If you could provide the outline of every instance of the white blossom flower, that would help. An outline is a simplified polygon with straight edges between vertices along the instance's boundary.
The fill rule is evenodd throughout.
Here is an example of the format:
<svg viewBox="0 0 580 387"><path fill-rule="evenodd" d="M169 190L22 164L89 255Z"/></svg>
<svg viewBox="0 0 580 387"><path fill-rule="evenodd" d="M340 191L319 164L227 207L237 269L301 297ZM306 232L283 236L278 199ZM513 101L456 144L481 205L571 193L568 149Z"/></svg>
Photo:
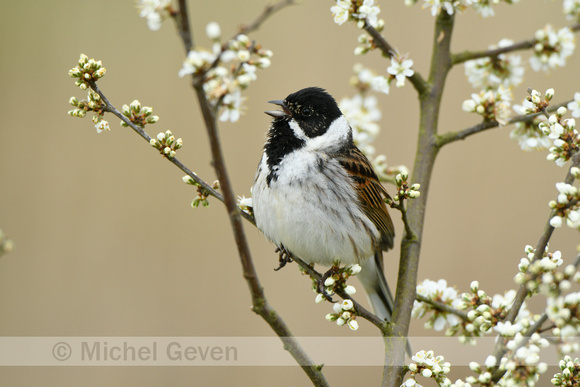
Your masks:
<svg viewBox="0 0 580 387"><path fill-rule="evenodd" d="M206 50L201 49L199 50L193 50L188 53L187 57L183 63L183 66L178 73L179 77L183 77L186 75L193 74L207 67L212 64L215 60L217 56L210 52Z"/></svg>
<svg viewBox="0 0 580 387"><path fill-rule="evenodd" d="M435 380L439 386L449 386L452 384L446 375L450 372L450 363L445 361L444 356L435 356L434 351L425 351L423 350L416 353L412 358L413 363L408 365L410 379L408 379L401 387L412 386L420 386L415 380L416 375L420 375L426 378L431 378Z"/></svg>
<svg viewBox="0 0 580 387"><path fill-rule="evenodd" d="M350 319L347 324L351 330L355 331L358 330L359 326L357 321L354 319Z"/></svg>
<svg viewBox="0 0 580 387"><path fill-rule="evenodd" d="M506 88L501 84L496 90L490 89L484 89L478 94L471 94L472 99L464 101L462 105L462 109L467 112L474 112L484 117L484 118L497 121L501 125L506 125L509 115L510 104L512 97L510 89Z"/></svg>
<svg viewBox="0 0 580 387"><path fill-rule="evenodd" d="M571 115L576 118L580 117L580 92L576 92L574 95L574 101L568 103L567 108L571 111Z"/></svg>
<svg viewBox="0 0 580 387"><path fill-rule="evenodd" d="M343 310L347 310L347 311L352 309L354 305L353 306L353 302L349 299L346 299L342 301L341 306Z"/></svg>
<svg viewBox="0 0 580 387"><path fill-rule="evenodd" d="M491 7L492 3L495 4L499 1L479 0L474 0L473 2L473 6L474 10L484 18L494 16L495 14L493 8Z"/></svg>
<svg viewBox="0 0 580 387"><path fill-rule="evenodd" d="M540 129L553 140L553 145L549 150L549 154L547 155L547 159L555 162L558 166L562 167L572 156L575 151L580 145L580 133L576 130L574 118L564 119L562 117L566 112L566 108L560 107L555 114L550 116L546 124L540 124Z"/></svg>
<svg viewBox="0 0 580 387"><path fill-rule="evenodd" d="M165 19L169 16L168 12L168 8L170 4L170 0L139 0L136 5L136 6L140 12L140 17L146 18L148 26L151 30L155 31L159 30L164 19Z"/></svg>
<svg viewBox="0 0 580 387"><path fill-rule="evenodd" d="M547 71L559 67L563 67L566 63L566 58L570 56L574 52L575 46L575 36L569 28L565 27L557 31L553 30L552 26L548 24L543 29L536 31L535 35L536 43L534 47L534 56L530 58L530 64L534 71Z"/></svg>
<svg viewBox="0 0 580 387"><path fill-rule="evenodd" d="M356 293L356 289L355 287L351 285L347 285L344 290L346 294L351 295L355 294Z"/></svg>
<svg viewBox="0 0 580 387"><path fill-rule="evenodd" d="M414 379L408 379L400 386L403 387L423 387Z"/></svg>
<svg viewBox="0 0 580 387"><path fill-rule="evenodd" d="M460 308L461 299L459 298L455 289L447 286L447 283L443 278L436 282L427 279L417 285L417 293L430 299L438 301L456 308ZM442 312L437 310L433 310L434 314L430 318L425 324L433 327L437 331L441 331L447 324L452 327L457 326L461 321L458 316L451 313ZM431 306L423 302L415 301L412 313L413 318L422 318L428 311L432 310Z"/></svg>
<svg viewBox="0 0 580 387"><path fill-rule="evenodd" d="M431 7L431 12L432 16L438 15L443 9L446 13L450 15L454 14L455 10L454 5L455 1L443 0L425 0L425 4L424 4L423 8Z"/></svg>
<svg viewBox="0 0 580 387"><path fill-rule="evenodd" d="M256 71L257 67L253 65L246 63L242 63L240 71L237 76L236 80L241 88L244 89L248 87L251 82L257 79Z"/></svg>
<svg viewBox="0 0 580 387"><path fill-rule="evenodd" d="M465 62L465 73L473 87L478 88L496 88L500 85L507 87L518 86L522 81L524 72L524 68L521 64L521 56L515 55L500 54L495 58L486 57ZM493 49L507 47L513 45L513 40L504 39L499 42L497 46L490 46L489 49Z"/></svg>
<svg viewBox="0 0 580 387"><path fill-rule="evenodd" d="M241 113L244 109L243 104L244 99L240 91L245 89L257 78L256 69L269 67L272 51L253 45L249 38L243 34L239 34L233 39L222 45L219 40L221 35L220 26L213 22L207 25L206 30L209 38L213 40L212 51L202 48L198 48L189 52L178 74L181 77L191 74L203 82L203 88L208 101L219 111L219 120L234 122L239 120Z"/></svg>
<svg viewBox="0 0 580 387"><path fill-rule="evenodd" d="M390 86L388 80L383 76L375 76L370 80L371 89L375 91L381 92L385 94L389 94L390 88Z"/></svg>
<svg viewBox="0 0 580 387"><path fill-rule="evenodd" d="M495 356L491 355L490 355L486 358L485 363L485 364L487 368L491 368L495 366L497 363L497 359Z"/></svg>
<svg viewBox="0 0 580 387"><path fill-rule="evenodd" d="M355 74L350 81L351 85L362 91L369 89L386 94L389 94L390 87L389 85L389 81L385 76L376 75L371 69L365 68L362 64L358 63L353 66L353 70Z"/></svg>
<svg viewBox="0 0 580 387"><path fill-rule="evenodd" d="M396 78L396 87L403 87L405 82L406 77L410 77L414 75L414 71L410 68L413 66L413 61L410 59L406 59L403 55L403 57L396 56L391 58L391 66L387 67L387 72Z"/></svg>
<svg viewBox="0 0 580 387"><path fill-rule="evenodd" d="M211 22L207 24L206 29L206 34L210 40L218 40L221 36L221 30L220 25L216 22Z"/></svg>
<svg viewBox="0 0 580 387"><path fill-rule="evenodd" d="M243 98L239 89L231 93L226 94L223 100L223 105L224 109L220 116L219 115L219 120L223 122L225 121L236 122L239 120L242 109L242 102Z"/></svg>
<svg viewBox="0 0 580 387"><path fill-rule="evenodd" d="M354 264L350 266L349 265L350 272L351 270L351 275L355 275L359 273L362 269L362 267L358 264Z"/></svg>
<svg viewBox="0 0 580 387"><path fill-rule="evenodd" d="M341 25L348 20L351 4L351 0L337 0L336 4L330 8L334 18L334 22Z"/></svg>
<svg viewBox="0 0 580 387"><path fill-rule="evenodd" d="M503 295L497 294L493 296L491 306L496 309L501 308L509 308L512 304L514 300L517 293L516 290L512 289L508 291Z"/></svg>
<svg viewBox="0 0 580 387"><path fill-rule="evenodd" d="M238 201L237 203L239 208L248 213L250 209L253 208L253 202L252 197L245 197L244 195L240 196L238 196Z"/></svg>
<svg viewBox="0 0 580 387"><path fill-rule="evenodd" d="M538 127L541 122L545 123L548 120L542 115L535 117L532 121L522 122L517 122L514 129L510 133L510 138L517 141L521 149L525 151L542 150L548 150L552 145L552 140ZM535 105L530 101L524 99L522 105L513 105L514 111L519 115L526 115L535 112Z"/></svg>
<svg viewBox="0 0 580 387"><path fill-rule="evenodd" d="M376 28L383 22L378 20L377 16L380 12L379 7L375 5L375 0L363 0L362 3L344 0L337 0L335 5L331 7L331 9L335 23L341 25L351 17L359 22L359 27L363 27L365 19L371 26Z"/></svg>
<svg viewBox="0 0 580 387"><path fill-rule="evenodd" d="M518 141L520 148L525 151L540 150L545 150L549 149L553 142L539 130L538 131L537 126L533 125L526 125L522 123L517 123L514 130L510 134L510 138Z"/></svg>
<svg viewBox="0 0 580 387"><path fill-rule="evenodd" d="M97 132L97 133L101 133L103 131L110 131L109 123L105 120L100 119L98 123L95 124L95 125Z"/></svg>
<svg viewBox="0 0 580 387"><path fill-rule="evenodd" d="M374 4L374 0L363 0L362 5L357 9L357 13L356 17L360 19L366 19L369 24L374 27L378 27L378 20L377 16L380 11L379 7Z"/></svg>
<svg viewBox="0 0 580 387"><path fill-rule="evenodd" d="M513 324L509 321L501 322L500 320L494 328L499 334L503 336L510 337L515 336L515 334L520 332L523 330L523 326L519 323Z"/></svg>
<svg viewBox="0 0 580 387"><path fill-rule="evenodd" d="M564 0L563 3L563 9L567 19L570 20L578 19L580 16L580 0Z"/></svg>
<svg viewBox="0 0 580 387"><path fill-rule="evenodd" d="M374 154L375 150L371 143L374 141L380 130L378 123L382 116L381 112L376 105L378 105L376 97L372 96L364 96L358 94L351 98L343 98L339 103L340 108L350 124L353 130L353 139L355 143L366 155L370 157Z"/></svg>

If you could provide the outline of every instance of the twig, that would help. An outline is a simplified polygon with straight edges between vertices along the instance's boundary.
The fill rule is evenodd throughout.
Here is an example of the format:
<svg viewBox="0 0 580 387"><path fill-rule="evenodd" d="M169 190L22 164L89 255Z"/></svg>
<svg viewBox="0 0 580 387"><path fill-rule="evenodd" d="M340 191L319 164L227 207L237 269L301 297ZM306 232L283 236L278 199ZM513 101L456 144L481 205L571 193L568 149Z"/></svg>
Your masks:
<svg viewBox="0 0 580 387"><path fill-rule="evenodd" d="M251 24L247 25L242 25L239 29L239 33L244 34L248 34L258 29L268 17L287 6L296 4L296 0L280 0L275 3L266 6L263 11Z"/></svg>
<svg viewBox="0 0 580 387"><path fill-rule="evenodd" d="M464 51L464 52L452 55L452 65L463 63L470 60L477 59L485 57L496 57L501 54L515 51L529 49L533 47L537 42L536 38L527 40L521 41L508 46L494 49L478 51ZM575 25L569 26L570 30L574 32L580 30L580 24L573 24Z"/></svg>
<svg viewBox="0 0 580 387"><path fill-rule="evenodd" d="M459 317L464 321L468 321L467 313L463 311L454 308L442 302L434 300L420 294L416 294L416 300L422 302L426 303L430 305L439 311L448 313L453 314Z"/></svg>
<svg viewBox="0 0 580 387"><path fill-rule="evenodd" d="M187 10L187 0L178 0L179 10L177 11L171 11L170 14L174 19L176 23L177 31L180 36L181 40L184 45L185 52L187 53L193 48L194 44L193 34L191 30L188 17L184 17L179 13L183 10Z"/></svg>
<svg viewBox="0 0 580 387"><path fill-rule="evenodd" d="M103 110L109 112L114 115L126 124L145 140L148 142L152 139L144 130L144 129L136 125L126 117L109 101L105 95L96 84L94 81L87 81L92 89L97 93L105 104ZM166 157L167 160L176 166L190 177L212 196L224 203L224 197L209 184L188 168L177 158L170 158ZM250 222L254 224L254 217L247 213L242 212L242 216Z"/></svg>
<svg viewBox="0 0 580 387"><path fill-rule="evenodd" d="M243 270L243 274L249 288L252 298L253 310L265 320L281 339L284 344L284 348L290 353L316 386L327 386L328 384L321 371L322 366L317 366L299 344L286 324L274 309L268 303L254 266L249 247L243 228L241 217L242 212L238 208L232 186L224 160L218 132L215 112L207 99L202 83L193 79L192 85L195 91L206 127L211 149L214 168L218 177L223 194L225 206L227 210ZM188 15L186 2L182 1L180 5L179 16L181 20L177 27L187 25ZM183 44L187 51L187 43ZM264 21L264 17L257 25ZM187 32L183 31L182 36Z"/></svg>
<svg viewBox="0 0 580 387"><path fill-rule="evenodd" d="M358 302L345 292L338 289L335 293L343 299L350 299L353 303L356 314L365 319L377 327L385 337L388 333L388 323L381 319L358 303ZM310 277L316 281L320 281L323 275L314 269L314 268L299 257L292 255L292 260L302 267L302 268Z"/></svg>
<svg viewBox="0 0 580 387"><path fill-rule="evenodd" d="M407 210L404 204L404 202L405 198L401 197L398 203L393 201L391 205L391 207L398 210L401 214L401 219L402 219L405 230L406 235L408 235L412 238L415 238L416 236L409 223L409 220L407 214Z"/></svg>
<svg viewBox="0 0 580 387"><path fill-rule="evenodd" d="M457 54L452 55L452 61L453 65L461 64L467 61L481 58L486 57L496 57L501 54L515 51L519 50L530 49L535 45L536 41L535 39L530 39L513 44L509 46L493 49L473 52L471 51L467 51Z"/></svg>
<svg viewBox="0 0 580 387"><path fill-rule="evenodd" d="M499 127L499 122L486 120L478 124L456 132L448 132L441 135L437 136L436 143L438 147L442 147L448 144L459 140L463 140L470 136L490 129ZM527 115L521 115L513 117L507 121L507 125L513 124L519 122L528 122L539 116L544 114L544 112L538 112L538 113ZM553 105L546 109L548 113L556 110L560 107L565 106L573 100L566 101Z"/></svg>

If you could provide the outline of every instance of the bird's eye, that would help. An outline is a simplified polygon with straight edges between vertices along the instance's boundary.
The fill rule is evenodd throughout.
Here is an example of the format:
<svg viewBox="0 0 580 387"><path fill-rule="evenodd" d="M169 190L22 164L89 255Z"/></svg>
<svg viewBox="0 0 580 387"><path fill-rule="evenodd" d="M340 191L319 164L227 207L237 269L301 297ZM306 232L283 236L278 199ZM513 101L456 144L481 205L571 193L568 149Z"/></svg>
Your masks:
<svg viewBox="0 0 580 387"><path fill-rule="evenodd" d="M308 116L312 115L313 112L311 108L306 107L302 109L302 113L304 116Z"/></svg>

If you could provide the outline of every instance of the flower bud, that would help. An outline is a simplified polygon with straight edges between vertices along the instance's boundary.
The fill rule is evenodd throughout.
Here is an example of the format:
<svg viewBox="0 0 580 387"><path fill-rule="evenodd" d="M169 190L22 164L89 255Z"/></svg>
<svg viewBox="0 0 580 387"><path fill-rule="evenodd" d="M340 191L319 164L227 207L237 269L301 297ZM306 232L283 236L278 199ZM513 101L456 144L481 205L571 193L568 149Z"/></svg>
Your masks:
<svg viewBox="0 0 580 387"><path fill-rule="evenodd" d="M141 111L141 105L139 101L137 100L135 100L130 104L130 108L133 112L138 113Z"/></svg>
<svg viewBox="0 0 580 387"><path fill-rule="evenodd" d="M567 111L566 107L562 106L558 108L556 112L558 116L562 117L563 116L565 115Z"/></svg>
<svg viewBox="0 0 580 387"><path fill-rule="evenodd" d="M470 285L470 288L473 293L476 293L478 291L479 287L479 282L477 281L472 281Z"/></svg>
<svg viewBox="0 0 580 387"><path fill-rule="evenodd" d="M206 34L210 40L218 40L221 36L221 29L218 23L216 22L210 22L206 27Z"/></svg>

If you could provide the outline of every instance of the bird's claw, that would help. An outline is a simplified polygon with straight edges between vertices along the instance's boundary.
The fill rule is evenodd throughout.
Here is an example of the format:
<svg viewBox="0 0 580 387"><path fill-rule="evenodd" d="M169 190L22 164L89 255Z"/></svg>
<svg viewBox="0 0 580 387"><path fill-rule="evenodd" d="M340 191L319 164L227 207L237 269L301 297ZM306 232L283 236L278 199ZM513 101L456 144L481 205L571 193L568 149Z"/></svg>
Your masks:
<svg viewBox="0 0 580 387"><path fill-rule="evenodd" d="M279 247L274 251L279 254L279 266L273 270L277 271L284 267L287 263L293 262L290 252L289 252L282 246L283 247Z"/></svg>

